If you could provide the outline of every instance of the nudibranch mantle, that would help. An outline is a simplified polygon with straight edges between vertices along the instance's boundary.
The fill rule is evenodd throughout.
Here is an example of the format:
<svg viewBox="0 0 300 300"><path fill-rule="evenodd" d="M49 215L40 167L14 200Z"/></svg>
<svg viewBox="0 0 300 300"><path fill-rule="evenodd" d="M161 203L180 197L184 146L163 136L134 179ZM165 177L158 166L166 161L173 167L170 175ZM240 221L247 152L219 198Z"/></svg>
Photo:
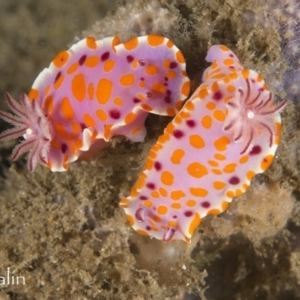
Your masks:
<svg viewBox="0 0 300 300"><path fill-rule="evenodd" d="M138 233L168 242L174 240L183 240L189 243L193 233L200 223L202 218L209 214L218 215L228 207L233 197L241 195L248 189L251 180L255 174L263 172L270 166L280 140L281 120L279 113L285 105L286 101L275 104L272 93L268 90L262 77L253 70L245 70L234 53L225 46L215 45L209 49L206 60L212 63L205 71L202 78L203 82L168 126L151 149L143 171L131 191L130 196L121 200L120 205L125 210L126 216L131 225Z"/></svg>
<svg viewBox="0 0 300 300"><path fill-rule="evenodd" d="M28 95L22 93L20 102L16 101L6 92L7 103L13 114L0 111L0 117L16 127L0 133L0 141L14 139L23 136L24 140L13 149L12 160L16 160L22 154L29 151L28 164L29 171L33 171L38 163L45 165L53 171L66 171L69 163L92 154L107 145L112 137L118 135L123 135L135 142L143 141L146 133L144 122L149 112L162 115L174 116L180 109L184 100L189 94L189 80L185 71L185 60L182 54L172 41L164 37L155 35L150 35L134 38L125 43L121 43L118 37L111 37L96 41L93 37L86 38L73 45L69 50L60 52L54 59L48 68L44 69L36 79Z"/></svg>

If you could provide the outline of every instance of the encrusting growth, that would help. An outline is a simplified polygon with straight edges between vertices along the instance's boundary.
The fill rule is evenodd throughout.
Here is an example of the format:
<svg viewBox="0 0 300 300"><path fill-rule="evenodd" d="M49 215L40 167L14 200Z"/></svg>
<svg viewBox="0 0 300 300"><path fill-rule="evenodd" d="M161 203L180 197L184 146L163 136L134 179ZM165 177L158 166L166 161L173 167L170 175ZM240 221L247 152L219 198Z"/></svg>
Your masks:
<svg viewBox="0 0 300 300"><path fill-rule="evenodd" d="M134 38L125 43L121 43L117 37L110 37L97 41L91 37L81 40L67 51L60 52L54 59L48 68L44 69L36 79L28 95L23 94L19 103L6 93L7 105L13 113L0 112L0 117L16 127L3 132L0 136L0 141L12 139L22 136L26 139L13 150L12 160L16 160L24 153L29 151L28 164L29 171L33 171L38 163L46 166L53 171L64 171L68 168L68 164L78 159L84 159L108 145L112 136L123 135L135 142L143 141L146 134L144 122L149 112L162 115L174 116L180 109L184 100L189 95L190 83L185 71L185 60L182 54L172 41L164 37L155 35L149 35Z"/></svg>
<svg viewBox="0 0 300 300"><path fill-rule="evenodd" d="M245 70L233 52L224 46L214 45L209 49L206 60L212 64L203 74L203 82L158 139L157 143L151 148L145 167L131 191L130 196L121 200L120 205L125 210L126 216L131 225L138 233L159 239L168 242L174 240L183 240L189 243L193 233L200 223L202 218L209 214L218 215L227 208L233 197L241 195L248 189L251 180L255 174L265 171L271 164L280 139L281 125L281 119L279 113L285 105L286 101L275 104L273 98L272 93L268 90L262 77L253 70Z"/></svg>

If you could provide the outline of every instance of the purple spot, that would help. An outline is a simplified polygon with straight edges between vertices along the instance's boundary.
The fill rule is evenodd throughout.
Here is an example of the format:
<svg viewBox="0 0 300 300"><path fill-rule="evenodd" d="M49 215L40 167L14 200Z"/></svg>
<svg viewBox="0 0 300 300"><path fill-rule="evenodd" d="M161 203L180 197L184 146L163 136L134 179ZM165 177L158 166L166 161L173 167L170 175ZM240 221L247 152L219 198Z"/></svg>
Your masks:
<svg viewBox="0 0 300 300"><path fill-rule="evenodd" d="M196 126L196 122L193 120L187 120L186 123L188 126L192 128Z"/></svg>
<svg viewBox="0 0 300 300"><path fill-rule="evenodd" d="M83 64L85 61L87 56L85 55L81 56L81 57L78 62L79 62L79 65L83 65Z"/></svg>
<svg viewBox="0 0 300 300"><path fill-rule="evenodd" d="M173 218L176 219L177 217L177 215L173 215Z"/></svg>
<svg viewBox="0 0 300 300"><path fill-rule="evenodd" d="M119 119L120 117L120 112L118 110L114 109L115 110L111 110L109 113L111 117L111 118L115 119Z"/></svg>
<svg viewBox="0 0 300 300"><path fill-rule="evenodd" d="M134 57L130 55L129 55L126 57L129 64L130 63L134 60Z"/></svg>
<svg viewBox="0 0 300 300"><path fill-rule="evenodd" d="M146 61L142 59L139 59L138 62L140 65L141 66L145 66L146 65Z"/></svg>
<svg viewBox="0 0 300 300"><path fill-rule="evenodd" d="M136 210L135 216L138 221L143 222L144 222L145 218L145 210L144 208L140 208Z"/></svg>
<svg viewBox="0 0 300 300"><path fill-rule="evenodd" d="M151 231L151 227L150 226L146 226L146 230Z"/></svg>
<svg viewBox="0 0 300 300"><path fill-rule="evenodd" d="M180 138L184 136L184 135L183 131L179 130L174 130L173 135L174 137L179 139Z"/></svg>
<svg viewBox="0 0 300 300"><path fill-rule="evenodd" d="M144 81L145 80L144 77L141 77L140 80Z"/></svg>
<svg viewBox="0 0 300 300"><path fill-rule="evenodd" d="M82 131L87 128L85 124L84 123L80 123L80 124Z"/></svg>
<svg viewBox="0 0 300 300"><path fill-rule="evenodd" d="M217 101L221 100L223 98L223 94L219 91L218 91L214 93L213 98L214 99Z"/></svg>
<svg viewBox="0 0 300 300"><path fill-rule="evenodd" d="M176 68L178 65L176 62L171 62L169 68L172 69Z"/></svg>
<svg viewBox="0 0 300 300"><path fill-rule="evenodd" d="M171 98L168 96L167 95L164 99L165 102L167 103L171 103Z"/></svg>
<svg viewBox="0 0 300 300"><path fill-rule="evenodd" d="M155 184L153 183L148 183L147 182L146 187L153 190L154 188L155 190Z"/></svg>
<svg viewBox="0 0 300 300"><path fill-rule="evenodd" d="M156 161L154 164L154 168L158 171L159 171L163 168L162 167L161 163Z"/></svg>
<svg viewBox="0 0 300 300"><path fill-rule="evenodd" d="M55 78L54 83L61 77L61 72L57 73L57 74Z"/></svg>
<svg viewBox="0 0 300 300"><path fill-rule="evenodd" d="M193 212L191 211L187 211L183 214L187 217L191 217L193 214Z"/></svg>
<svg viewBox="0 0 300 300"><path fill-rule="evenodd" d="M229 179L229 183L235 185L240 183L240 179L236 176L234 176Z"/></svg>
<svg viewBox="0 0 300 300"><path fill-rule="evenodd" d="M209 208L211 204L209 203L211 202L205 201L201 203L201 206L204 208Z"/></svg>
<svg viewBox="0 0 300 300"><path fill-rule="evenodd" d="M139 196L140 200L145 200L149 199L145 196L140 196L140 198Z"/></svg>
<svg viewBox="0 0 300 300"><path fill-rule="evenodd" d="M233 54L229 54L229 56L233 58L235 56Z"/></svg>
<svg viewBox="0 0 300 300"><path fill-rule="evenodd" d="M110 54L109 52L104 52L106 53L102 54L101 59L103 61L107 60L109 58Z"/></svg>
<svg viewBox="0 0 300 300"><path fill-rule="evenodd" d="M166 81L170 80L166 77L164 77L164 80Z"/></svg>
<svg viewBox="0 0 300 300"><path fill-rule="evenodd" d="M170 96L172 92L171 90L167 90L166 93L169 97Z"/></svg>
<svg viewBox="0 0 300 300"><path fill-rule="evenodd" d="M254 145L252 149L249 153L249 155L256 155L260 153L261 153L262 149L259 145L255 145L255 147Z"/></svg>
<svg viewBox="0 0 300 300"><path fill-rule="evenodd" d="M142 101L137 98L134 98L133 101L135 103L140 103Z"/></svg>
<svg viewBox="0 0 300 300"><path fill-rule="evenodd" d="M67 145L66 144L62 144L61 146L61 150L64 155L67 149Z"/></svg>
<svg viewBox="0 0 300 300"><path fill-rule="evenodd" d="M164 83L164 86L168 86L168 84L166 83Z"/></svg>

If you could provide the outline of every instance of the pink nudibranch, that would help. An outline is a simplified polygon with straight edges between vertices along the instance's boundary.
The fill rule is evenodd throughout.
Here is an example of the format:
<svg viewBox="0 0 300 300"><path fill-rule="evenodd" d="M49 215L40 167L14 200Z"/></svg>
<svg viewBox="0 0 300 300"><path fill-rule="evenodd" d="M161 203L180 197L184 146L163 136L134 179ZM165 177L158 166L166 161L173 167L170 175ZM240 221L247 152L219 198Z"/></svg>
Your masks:
<svg viewBox="0 0 300 300"><path fill-rule="evenodd" d="M140 175L129 196L121 200L120 205L125 210L126 216L130 224L138 233L168 242L174 240L183 240L189 243L195 230L206 215L218 215L228 207L233 197L241 195L248 189L251 180L255 174L263 172L270 166L280 140L281 126L280 112L287 102L275 103L272 94L267 88L261 76L252 70L245 70L234 53L225 46L215 45L209 49L206 60L212 63L205 71L202 79L203 83L198 88L158 139L156 144L152 147L145 165L145 169Z"/></svg>
<svg viewBox="0 0 300 300"><path fill-rule="evenodd" d="M144 122L149 112L162 115L174 116L178 112L189 93L190 82L185 71L185 60L182 54L172 41L164 37L155 35L150 35L134 38L125 43L121 43L118 37L110 37L97 41L91 37L86 38L73 45L69 50L60 52L54 59L48 68L44 69L35 80L31 90L28 95L22 93L20 102L16 101L6 92L7 105L14 114L0 111L0 117L16 127L5 131L0 134L0 141L13 139L23 136L24 140L13 149L12 160L17 160L24 152L29 152L27 164L29 170L33 171L38 163L46 166L53 171L65 171L70 163L97 151L109 144L111 137L118 135L123 135L135 142L143 141L146 134Z"/></svg>

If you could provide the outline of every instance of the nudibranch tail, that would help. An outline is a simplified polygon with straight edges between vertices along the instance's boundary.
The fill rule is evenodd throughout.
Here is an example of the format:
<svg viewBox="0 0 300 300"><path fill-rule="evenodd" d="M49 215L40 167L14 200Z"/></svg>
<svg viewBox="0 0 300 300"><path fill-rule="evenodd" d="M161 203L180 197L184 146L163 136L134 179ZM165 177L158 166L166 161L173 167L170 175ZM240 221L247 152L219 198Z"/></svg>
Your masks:
<svg viewBox="0 0 300 300"><path fill-rule="evenodd" d="M22 153L30 151L28 165L30 170L34 169L37 163L45 165L53 171L65 171L70 163L79 159L87 159L92 155L109 144L112 137L118 135L122 135L135 142L142 142L146 134L144 123L149 112L164 115L173 116L181 108L183 101L189 94L189 80L185 71L185 61L183 55L173 42L163 36L149 35L133 38L125 43L121 43L119 37L109 37L98 41L91 37L85 38L74 45L68 50L62 51L54 58L49 67L44 69L35 80L27 98L22 96L20 105L9 98L9 106L16 116L3 112L0 116L7 121L15 125L16 129L2 133L2 138L11 139L23 135L26 140L14 149L13 159L17 159ZM32 121L36 126L32 128Z"/></svg>
<svg viewBox="0 0 300 300"><path fill-rule="evenodd" d="M26 94L22 94L19 103L12 98L8 93L5 93L5 97L9 108L15 114L8 113L0 110L0 117L7 122L15 126L14 128L6 130L0 134L0 141L9 140L23 136L25 139L13 149L11 159L14 161L18 159L23 153L30 152L27 163L28 169L33 172L38 162L39 163L46 164L48 160L48 154L52 138L50 124L48 117L44 114L39 105L36 101L30 101Z"/></svg>
<svg viewBox="0 0 300 300"><path fill-rule="evenodd" d="M280 140L281 124L280 112L287 102L275 103L272 95L261 76L254 71L244 70L234 53L225 46L215 45L208 52L207 60L213 64L204 73L203 82L168 126L151 149L145 165L145 169L140 175L129 196L121 200L120 206L125 210L126 216L132 226L138 233L159 239L165 242L176 240L183 240L190 243L192 234L206 215L217 215L227 209L233 197L238 196L246 191L254 175L265 171L271 164Z"/></svg>

